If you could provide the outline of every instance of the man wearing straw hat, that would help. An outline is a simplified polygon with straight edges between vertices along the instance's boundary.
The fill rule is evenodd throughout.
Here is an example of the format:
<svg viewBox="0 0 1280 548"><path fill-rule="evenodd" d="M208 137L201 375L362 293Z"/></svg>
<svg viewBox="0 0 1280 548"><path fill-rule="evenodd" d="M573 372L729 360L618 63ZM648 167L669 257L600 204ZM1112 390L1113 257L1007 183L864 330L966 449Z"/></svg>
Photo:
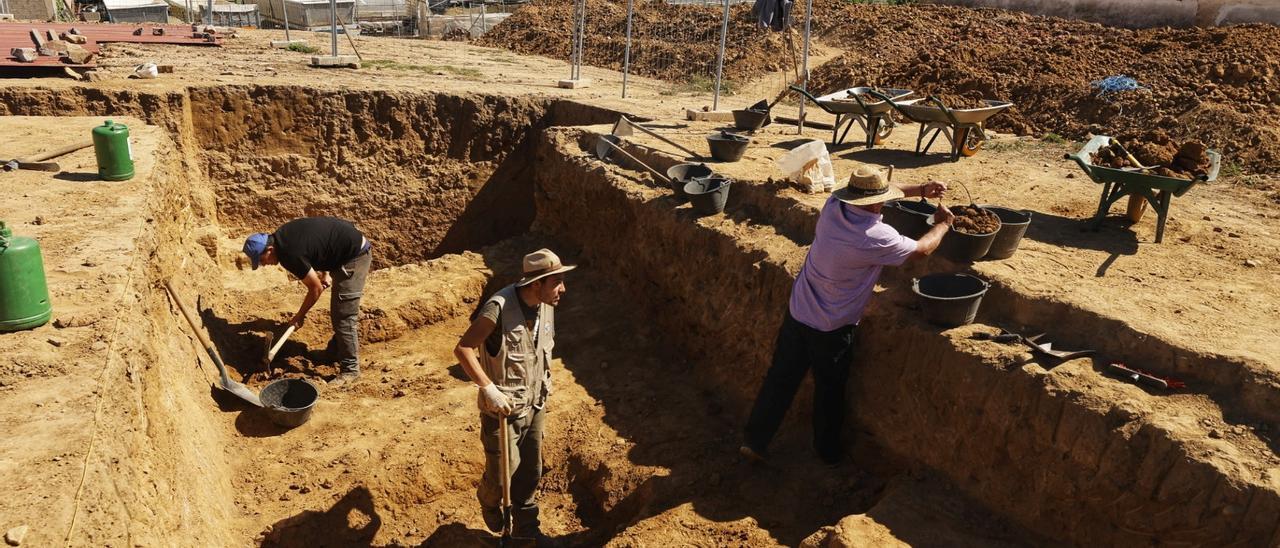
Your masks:
<svg viewBox="0 0 1280 548"><path fill-rule="evenodd" d="M840 437L845 409L845 387L854 347L854 331L871 296L882 267L902 265L908 258L928 256L937 248L955 216L943 206L934 215L934 226L918 241L903 236L882 221L881 210L884 202L907 196L940 197L946 189L945 183L931 182L921 185L893 185L879 170L861 164L850 177L847 187L836 190L825 204L818 219L815 236L803 266L794 283L787 311L778 334L773 358L746 425L741 453L750 460L764 462L768 445L776 433L807 371L812 370L814 376L813 443L820 460L831 466L839 464L843 454Z"/></svg>
<svg viewBox="0 0 1280 548"><path fill-rule="evenodd" d="M486 527L495 532L503 531L501 460L502 450L499 439L507 438L511 510L515 536L546 541L539 530L538 507L534 496L542 472L541 449L545 403L551 391L550 364L555 332L554 311L565 291L564 274L577 267L562 264L558 256L546 248L524 256L520 281L500 290L485 302L455 348L454 353L465 372L478 388L478 403L481 413L481 436L486 458L486 465L477 493ZM508 429L503 437L500 426Z"/></svg>

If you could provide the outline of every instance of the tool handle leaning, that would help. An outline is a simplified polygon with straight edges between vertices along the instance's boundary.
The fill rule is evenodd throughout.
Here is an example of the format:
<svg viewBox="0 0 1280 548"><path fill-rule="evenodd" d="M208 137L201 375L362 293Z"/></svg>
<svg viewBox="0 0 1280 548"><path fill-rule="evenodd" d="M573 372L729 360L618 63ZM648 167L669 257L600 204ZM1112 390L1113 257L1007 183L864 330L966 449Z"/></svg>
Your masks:
<svg viewBox="0 0 1280 548"><path fill-rule="evenodd" d="M224 383L229 379L225 366L212 343L204 332L196 322L194 316L184 303L178 294L174 289L170 280L166 280L165 286L172 299L176 303L182 314L195 333L198 339L206 351L213 360L218 368L221 377Z"/></svg>

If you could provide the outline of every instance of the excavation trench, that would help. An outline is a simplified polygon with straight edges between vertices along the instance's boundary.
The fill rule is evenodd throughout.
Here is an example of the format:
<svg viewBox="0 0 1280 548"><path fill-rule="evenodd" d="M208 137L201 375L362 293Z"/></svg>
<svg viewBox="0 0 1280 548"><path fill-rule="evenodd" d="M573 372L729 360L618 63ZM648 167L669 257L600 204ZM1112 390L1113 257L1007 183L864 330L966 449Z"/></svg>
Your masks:
<svg viewBox="0 0 1280 548"><path fill-rule="evenodd" d="M135 115L156 126L155 169L134 192L146 197L146 221L130 251L143 259L123 298L139 305L148 321L125 328L122 348L132 353L129 383L99 395L107 403L133 402L98 420L127 433L97 448L86 484L102 501L83 505L78 544L138 541L147 544L381 545L484 545L489 541L473 494L482 466L473 390L450 353L481 298L515 279L522 253L547 245L579 265L560 310L541 505L545 532L583 546L607 544L795 545L825 526L869 523L906 542L983 545L1035 544L1049 538L1073 544L1129 544L1151 541L1273 543L1280 496L1242 451L1235 460L1208 458L1203 444L1167 424L1205 419L1186 410L1155 417L1132 403L1164 404L1160 397L1101 379L1089 363L1073 362L1048 371L1017 351L979 347L966 338L975 327L943 332L918 321L900 274L887 276L878 306L864 323L851 391L853 465L827 471L807 451L807 388L777 443L776 468L756 468L736 458L739 427L772 353L772 341L816 215L759 185L742 185L725 216L697 218L644 175L593 159L591 130L559 127L612 122L618 113L544 98L224 86L159 96L83 91L63 98L58 111L103 116ZM243 235L303 215L337 215L353 220L373 242L375 266L361 310L362 381L349 389L324 390L312 422L286 432L243 404L208 388L212 369L158 284L171 277L195 305L237 378L251 383L269 334L293 312L302 292L277 269L251 272L238 250ZM336 371L320 351L329 335L325 299L276 361L283 375L322 381ZM6 90L5 103L14 114L41 115L55 111L37 92ZM1009 292L993 296L995 315L1042 306Z"/></svg>

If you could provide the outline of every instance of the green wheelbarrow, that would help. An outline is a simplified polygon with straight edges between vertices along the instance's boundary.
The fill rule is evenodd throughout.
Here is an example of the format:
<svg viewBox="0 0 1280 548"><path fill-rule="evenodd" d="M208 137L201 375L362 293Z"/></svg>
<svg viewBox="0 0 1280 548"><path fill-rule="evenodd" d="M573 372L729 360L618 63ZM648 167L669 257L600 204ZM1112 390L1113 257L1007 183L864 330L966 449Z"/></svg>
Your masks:
<svg viewBox="0 0 1280 548"><path fill-rule="evenodd" d="M1092 225L1095 230L1099 227L1113 204L1125 196L1131 196L1130 218L1136 222L1133 205L1139 197L1150 203L1158 216L1155 243L1161 243L1172 197L1181 197L1197 184L1215 180L1219 172L1221 157L1217 151L1211 150L1205 152L1211 161L1208 173L1192 179L1182 179L1143 173L1139 168L1112 168L1091 164L1091 156L1099 150L1111 144L1111 136L1095 136L1078 152L1066 155L1065 159L1073 159L1095 183L1103 185L1099 206Z"/></svg>

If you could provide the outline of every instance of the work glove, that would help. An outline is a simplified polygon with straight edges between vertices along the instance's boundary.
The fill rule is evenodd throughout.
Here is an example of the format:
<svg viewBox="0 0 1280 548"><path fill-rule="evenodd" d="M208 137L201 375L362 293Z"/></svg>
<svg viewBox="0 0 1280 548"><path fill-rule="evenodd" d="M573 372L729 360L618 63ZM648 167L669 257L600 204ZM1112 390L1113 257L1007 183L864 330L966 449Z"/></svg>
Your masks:
<svg viewBox="0 0 1280 548"><path fill-rule="evenodd" d="M481 411L495 414L501 416L506 416L510 414L512 410L512 406L506 395L501 392L493 382L478 389L478 405Z"/></svg>

